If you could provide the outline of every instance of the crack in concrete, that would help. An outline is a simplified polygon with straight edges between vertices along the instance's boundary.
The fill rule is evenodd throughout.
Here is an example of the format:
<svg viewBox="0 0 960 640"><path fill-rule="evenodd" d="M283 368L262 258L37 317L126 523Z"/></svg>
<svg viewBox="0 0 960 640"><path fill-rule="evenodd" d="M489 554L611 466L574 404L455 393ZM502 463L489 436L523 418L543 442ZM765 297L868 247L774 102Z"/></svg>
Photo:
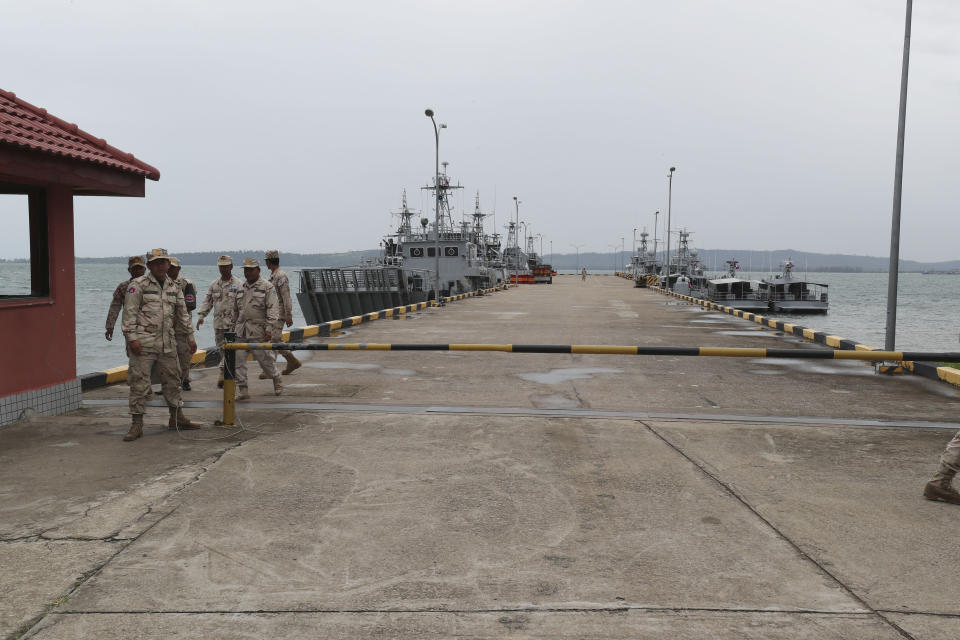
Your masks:
<svg viewBox="0 0 960 640"><path fill-rule="evenodd" d="M858 617L870 618L875 616L874 610L859 612L846 612L811 609L775 609L643 606L628 606L610 607L511 607L483 609L441 608L406 609L401 608L385 609L285 609L210 610L198 609L192 610L168 609L138 610L139 609L88 611L71 610L57 611L58 615L138 615L161 614L205 615L270 614L491 614L514 613L603 613L630 612L711 613L789 615Z"/></svg>
<svg viewBox="0 0 960 640"><path fill-rule="evenodd" d="M782 540L786 543L804 560L814 565L824 575L828 577L850 597L905 638L915 640L913 636L887 617L882 610L878 610L871 606L849 586L843 582L823 565L810 555L802 550L799 545L790 538L765 517L742 495L730 485L708 470L705 465L699 463L642 419L636 421L641 424L653 435L686 460L744 506L767 526Z"/></svg>
<svg viewBox="0 0 960 640"><path fill-rule="evenodd" d="M65 593L43 607L42 611L8 636L5 640L16 640L23 637L52 613L67 613L54 610L68 602L71 596L91 578L98 574L115 558L134 542L146 534L176 511L180 505L176 505L133 538L86 538L80 537L44 538L43 536L49 529L36 536L28 536L46 542L68 541L85 542L95 541L100 542L115 542L119 544L119 548L99 565L83 573ZM200 481L227 453L243 445L245 442L238 442L211 456L190 481L184 483L163 496L157 503L167 500ZM147 511L136 518L133 522L138 522L152 512L153 503L149 503Z"/></svg>

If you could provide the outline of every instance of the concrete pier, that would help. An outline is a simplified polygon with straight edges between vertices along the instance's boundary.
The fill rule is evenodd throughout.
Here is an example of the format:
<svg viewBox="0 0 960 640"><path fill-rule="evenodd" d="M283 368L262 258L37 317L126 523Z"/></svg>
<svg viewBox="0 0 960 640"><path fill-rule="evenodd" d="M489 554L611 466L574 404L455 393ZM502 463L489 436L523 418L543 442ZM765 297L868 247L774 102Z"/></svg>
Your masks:
<svg viewBox="0 0 960 640"><path fill-rule="evenodd" d="M275 637L760 638L954 638L960 615L956 536L960 507L925 501L920 492L957 425L958 391L946 385L910 376L883 377L857 362L585 355L345 351L303 353L305 366L286 378L280 398L252 365L251 401L237 404L243 428L169 432L163 402L150 403L145 438L129 444L120 440L128 425L125 385L85 393L84 409L67 414L0 429L0 637L63 638ZM615 277L568 277L547 286L528 286L354 327L322 342L625 344L814 348L746 321L683 304ZM196 371L185 411L210 425L220 414L215 370Z"/></svg>

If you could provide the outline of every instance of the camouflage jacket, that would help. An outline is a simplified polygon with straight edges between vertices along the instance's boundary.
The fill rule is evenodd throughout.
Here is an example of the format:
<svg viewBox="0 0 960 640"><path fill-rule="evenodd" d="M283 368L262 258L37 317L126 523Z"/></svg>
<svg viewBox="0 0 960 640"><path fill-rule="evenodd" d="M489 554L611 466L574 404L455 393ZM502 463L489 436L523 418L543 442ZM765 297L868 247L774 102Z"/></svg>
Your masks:
<svg viewBox="0 0 960 640"><path fill-rule="evenodd" d="M176 345L175 332L185 335L188 339L193 340L193 331L182 291L172 279L166 278L162 284L150 273L131 281L128 286L124 302L122 329L128 342L138 339L145 353L176 353Z"/></svg>
<svg viewBox="0 0 960 640"><path fill-rule="evenodd" d="M192 312L196 307L196 288L192 281L185 277L181 277L174 280L174 281L183 293L185 303L188 313L188 317L191 318L191 325L192 323ZM177 335L182 335L182 331L176 331Z"/></svg>
<svg viewBox="0 0 960 640"><path fill-rule="evenodd" d="M278 268L270 274L268 281L275 287L279 305L278 309L279 325L282 327L283 322L292 323L293 319L292 314L292 305L289 280L285 272Z"/></svg>
<svg viewBox="0 0 960 640"><path fill-rule="evenodd" d="M236 317L235 312L237 295L243 285L243 281L235 276L231 276L230 280L224 281L221 277L212 282L201 307L198 312L198 318L204 319L212 308L214 312L214 329L229 330L234 326Z"/></svg>
<svg viewBox="0 0 960 640"><path fill-rule="evenodd" d="M242 286L236 297L236 321L235 330L238 336L244 338L261 339L264 331L274 331L279 318L277 296L275 287L261 277L252 284L244 281ZM279 341L279 337L271 335L271 340Z"/></svg>
<svg viewBox="0 0 960 640"><path fill-rule="evenodd" d="M116 288L113 294L112 301L109 309L105 327L106 330L112 332L116 324L118 318L123 308L125 295L132 279L128 279L120 283Z"/></svg>

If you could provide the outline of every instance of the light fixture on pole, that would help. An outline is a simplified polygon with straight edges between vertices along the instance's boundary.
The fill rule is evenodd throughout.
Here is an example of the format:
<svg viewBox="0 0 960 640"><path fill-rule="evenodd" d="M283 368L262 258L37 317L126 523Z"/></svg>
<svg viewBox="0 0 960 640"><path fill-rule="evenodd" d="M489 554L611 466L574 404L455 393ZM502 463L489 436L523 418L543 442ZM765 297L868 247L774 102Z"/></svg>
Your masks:
<svg viewBox="0 0 960 640"><path fill-rule="evenodd" d="M434 114L433 110L429 108L425 110L425 115L430 118L434 128L435 134L435 182L434 186L435 192L435 273L436 283L434 300L439 304L441 303L440 289L441 285L440 270L440 247L439 243L440 235L440 205L442 197L441 185L439 178L439 128L446 128L446 125L442 123L438 126L434 118Z"/></svg>
<svg viewBox="0 0 960 640"><path fill-rule="evenodd" d="M670 254L670 240L672 204L672 178L676 168L674 167L670 167L668 177L668 221L666 239L666 255L664 288L669 289Z"/></svg>

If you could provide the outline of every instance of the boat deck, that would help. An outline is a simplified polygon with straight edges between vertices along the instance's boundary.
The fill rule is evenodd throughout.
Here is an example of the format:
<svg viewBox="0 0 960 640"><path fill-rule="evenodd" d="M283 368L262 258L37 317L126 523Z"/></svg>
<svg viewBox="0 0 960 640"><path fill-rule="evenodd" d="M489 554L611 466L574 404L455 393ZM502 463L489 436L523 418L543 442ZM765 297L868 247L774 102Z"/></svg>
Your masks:
<svg viewBox="0 0 960 640"><path fill-rule="evenodd" d="M954 388L912 376L876 376L870 366L858 362L508 353L304 351L304 367L285 379L285 394L276 398L251 363L253 400L237 404L244 431L211 427L181 434L167 431L163 403L151 402L144 439L121 443L128 424L125 385L88 392L82 410L0 429L2 562L7 569L0 613L0 638L26 624L35 638L211 637L376 637L855 638L951 637L960 612L953 540L960 508L922 500L920 492L954 430L960 398ZM526 286L351 328L321 341L377 343L485 343L617 344L816 348L745 320L709 312L614 277L557 276L551 286ZM194 391L186 393L187 414L210 423L220 414L215 371L195 371Z"/></svg>

